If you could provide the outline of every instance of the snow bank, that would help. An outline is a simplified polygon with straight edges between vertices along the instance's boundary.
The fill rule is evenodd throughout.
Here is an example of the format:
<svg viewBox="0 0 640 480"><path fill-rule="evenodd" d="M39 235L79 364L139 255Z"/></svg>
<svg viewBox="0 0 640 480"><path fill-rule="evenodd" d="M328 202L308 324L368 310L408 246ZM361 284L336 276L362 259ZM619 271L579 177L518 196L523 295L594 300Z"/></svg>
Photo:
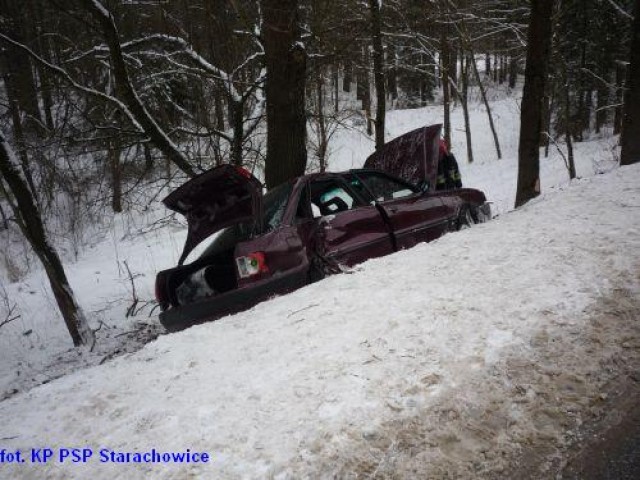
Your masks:
<svg viewBox="0 0 640 480"><path fill-rule="evenodd" d="M3 327L0 333L0 400L85 366L99 364L115 354L136 350L146 339L156 334L161 328L155 315L148 316L152 308L154 279L157 272L175 265L186 234L184 226L167 220L167 212L157 199L163 195L153 191L155 199L148 210L115 216L106 234L84 232L79 243L84 246L79 260L68 255L63 259L70 282L93 328L98 329L96 346L93 351L71 349L71 343L44 274L36 261L32 273L18 282L10 283L3 281L3 262L0 257L0 316L4 310L1 286L6 287L7 297L18 305L19 319ZM519 95L517 91L509 93L496 88L491 90L492 108L504 154L503 160L497 160L484 107L473 100L470 107L475 163L467 164L464 132L457 126L464 125L460 106L452 110L453 150L458 157L465 185L482 189L493 204L493 212L500 215L512 209L515 197L519 115ZM361 167L367 157L374 149L374 140L356 129L340 128L331 140L329 166L335 171ZM580 176L587 177L615 167L615 137L606 137L575 144L577 170ZM387 138L392 138L418 127L442 122L442 106L435 105L419 109L389 111L387 125ZM568 184L568 175L561 156L553 146L549 158L541 158L541 172L543 193ZM17 245L6 245L3 261L20 266L28 262L29 256L22 251L27 248L21 240ZM125 262L132 273L140 302L138 308L146 306L136 317L124 318L132 302L132 289ZM130 201L143 205L150 201L146 190ZM64 253L65 239L56 238L56 246ZM141 332L137 322L148 323ZM88 157L82 161L93 161Z"/></svg>
<svg viewBox="0 0 640 480"><path fill-rule="evenodd" d="M335 276L237 315L158 339L137 353L65 377L0 403L0 436L6 449L74 447L128 451L207 451L213 461L195 465L123 464L3 465L6 477L88 478L272 478L389 476L426 478L445 474L470 477L509 467L520 449L536 443L540 459L551 457L571 439L571 433L587 417L597 414L606 382L638 366L637 286L640 263L640 165L574 183L493 221L384 258L367 262L352 274Z"/></svg>
<svg viewBox="0 0 640 480"><path fill-rule="evenodd" d="M175 222L169 222L160 229L145 234L135 233L136 227L124 226L130 219L115 219L110 232L111 238L97 239L95 244L86 247L81 259L74 263L65 264L67 275L92 327L97 329L98 340L94 349L74 349L43 270L38 269L21 281L4 285L9 299L18 305L19 319L3 327L0 333L0 400L17 391L23 391L87 365L98 364L114 354L138 349L147 335L151 337L164 329L159 325L156 314L149 318L152 306L155 272L175 266L186 234L186 229ZM125 318L126 311L132 303L132 290L127 265L134 279L140 312L137 316ZM137 218L147 229L161 215ZM149 323L142 331L137 322Z"/></svg>

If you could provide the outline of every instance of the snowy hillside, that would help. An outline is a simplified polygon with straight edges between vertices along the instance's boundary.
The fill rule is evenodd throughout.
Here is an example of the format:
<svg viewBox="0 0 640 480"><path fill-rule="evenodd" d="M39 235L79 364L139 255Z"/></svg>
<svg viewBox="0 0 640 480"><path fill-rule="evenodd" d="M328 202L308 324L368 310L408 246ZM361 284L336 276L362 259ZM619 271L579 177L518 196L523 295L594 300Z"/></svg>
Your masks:
<svg viewBox="0 0 640 480"><path fill-rule="evenodd" d="M0 22L0 479L181 480L185 479L460 480L640 478L640 1L491 2L381 1L112 1L44 2L31 0L2 2ZM383 175L394 172L417 185L401 184ZM363 170L366 163L387 172Z"/></svg>
<svg viewBox="0 0 640 480"><path fill-rule="evenodd" d="M157 195L148 211L114 217L108 230L99 235L90 235L83 242L89 246L81 251L78 260L72 255L65 255L65 263L71 283L97 334L98 342L91 352L70 350L70 341L44 275L36 261L32 267L33 272L19 281L11 283L3 281L8 298L18 306L19 319L3 327L0 337L0 399L25 390L83 366L104 362L113 355L137 349L145 339L162 331L152 308L154 277L158 271L175 265L185 237L184 225L172 218L158 200L163 195ZM499 214L509 211L514 205L517 170L517 136L519 120L518 96L496 91L492 106L504 155L503 160L497 160L486 120L486 111L478 104L472 104L471 117L476 162L470 166L466 161L464 133L454 129L453 149L458 158L465 185L483 189L492 203L494 213ZM335 171L361 166L366 158L374 149L373 140L356 129L340 129L330 144L330 168ZM578 176L587 177L616 167L616 137L605 137L575 145ZM420 109L389 112L387 137L392 138L417 127L442 121L442 107L436 105ZM568 176L561 154L552 146L549 158L541 158L541 173L543 192L568 183ZM137 316L126 318L126 313L133 301L132 281L126 268L130 270L139 300ZM20 264L28 257L18 248L11 245L5 255ZM463 125L461 108L455 108L451 121L455 125ZM140 333L137 322L148 324Z"/></svg>
<svg viewBox="0 0 640 480"><path fill-rule="evenodd" d="M495 220L388 257L367 262L350 275L337 275L288 295L264 303L247 312L161 338L136 353L62 378L0 403L3 448L28 450L35 446L107 449L121 452L176 451L209 452L211 462L190 465L101 463L96 456L86 464L4 465L4 474L13 478L150 478L334 478L395 475L400 477L473 476L501 472L535 458L531 468L551 468L556 454L572 442L579 425L602 414L611 382L639 369L640 332L638 322L640 276L640 169L635 165L574 183Z"/></svg>

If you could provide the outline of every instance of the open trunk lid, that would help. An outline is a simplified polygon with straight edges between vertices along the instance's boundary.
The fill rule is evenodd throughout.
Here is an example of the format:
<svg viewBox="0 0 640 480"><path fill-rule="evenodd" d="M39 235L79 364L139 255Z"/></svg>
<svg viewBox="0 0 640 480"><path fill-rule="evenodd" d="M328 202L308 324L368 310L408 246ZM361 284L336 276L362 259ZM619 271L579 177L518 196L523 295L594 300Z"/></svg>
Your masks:
<svg viewBox="0 0 640 480"><path fill-rule="evenodd" d="M231 225L246 222L254 222L257 228L261 225L262 209L262 185L251 173L242 168L229 165L221 165L205 172L193 178L174 191L163 200L164 205L171 210L184 215L188 223L188 235L179 261L181 265L190 252L202 241L214 233Z"/></svg>
<svg viewBox="0 0 640 480"><path fill-rule="evenodd" d="M423 127L404 134L388 142L380 149L367 158L364 167L387 172L413 184L417 185L427 180L431 186L435 186L437 176L439 156L439 142L442 125L432 125Z"/></svg>

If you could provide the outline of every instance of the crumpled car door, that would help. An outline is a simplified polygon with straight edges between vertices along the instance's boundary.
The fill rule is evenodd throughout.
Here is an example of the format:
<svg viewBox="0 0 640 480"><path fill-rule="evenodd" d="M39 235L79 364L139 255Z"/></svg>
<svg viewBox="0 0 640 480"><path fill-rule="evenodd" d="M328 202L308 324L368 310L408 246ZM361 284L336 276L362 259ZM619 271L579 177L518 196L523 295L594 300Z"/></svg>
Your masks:
<svg viewBox="0 0 640 480"><path fill-rule="evenodd" d="M377 208L362 201L340 178L330 179L317 180L310 183L310 194L311 208L316 219L316 241L318 253L330 261L349 266L362 262L368 259L393 253L394 249L389 226Z"/></svg>
<svg viewBox="0 0 640 480"><path fill-rule="evenodd" d="M449 223L447 216L448 211L440 198L436 196L414 194L406 198L380 202L380 206L385 210L392 226L398 249L410 248L418 243L432 241L446 233Z"/></svg>
<svg viewBox="0 0 640 480"><path fill-rule="evenodd" d="M418 243L432 241L446 232L449 224L449 210L439 196L421 192L414 187L401 180L381 172L369 171L363 171L351 175L352 181L359 180L377 206L382 210L392 229L397 249L409 248Z"/></svg>

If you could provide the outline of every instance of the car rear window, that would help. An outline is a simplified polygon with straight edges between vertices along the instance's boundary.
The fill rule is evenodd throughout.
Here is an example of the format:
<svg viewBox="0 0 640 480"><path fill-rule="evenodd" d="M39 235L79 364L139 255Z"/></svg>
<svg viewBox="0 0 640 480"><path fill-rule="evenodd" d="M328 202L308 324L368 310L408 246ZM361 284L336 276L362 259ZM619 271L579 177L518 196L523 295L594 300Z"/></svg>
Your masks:
<svg viewBox="0 0 640 480"><path fill-rule="evenodd" d="M263 196L263 216L264 214L263 232L267 232L275 229L281 224L293 187L293 182L287 182L272 189Z"/></svg>

